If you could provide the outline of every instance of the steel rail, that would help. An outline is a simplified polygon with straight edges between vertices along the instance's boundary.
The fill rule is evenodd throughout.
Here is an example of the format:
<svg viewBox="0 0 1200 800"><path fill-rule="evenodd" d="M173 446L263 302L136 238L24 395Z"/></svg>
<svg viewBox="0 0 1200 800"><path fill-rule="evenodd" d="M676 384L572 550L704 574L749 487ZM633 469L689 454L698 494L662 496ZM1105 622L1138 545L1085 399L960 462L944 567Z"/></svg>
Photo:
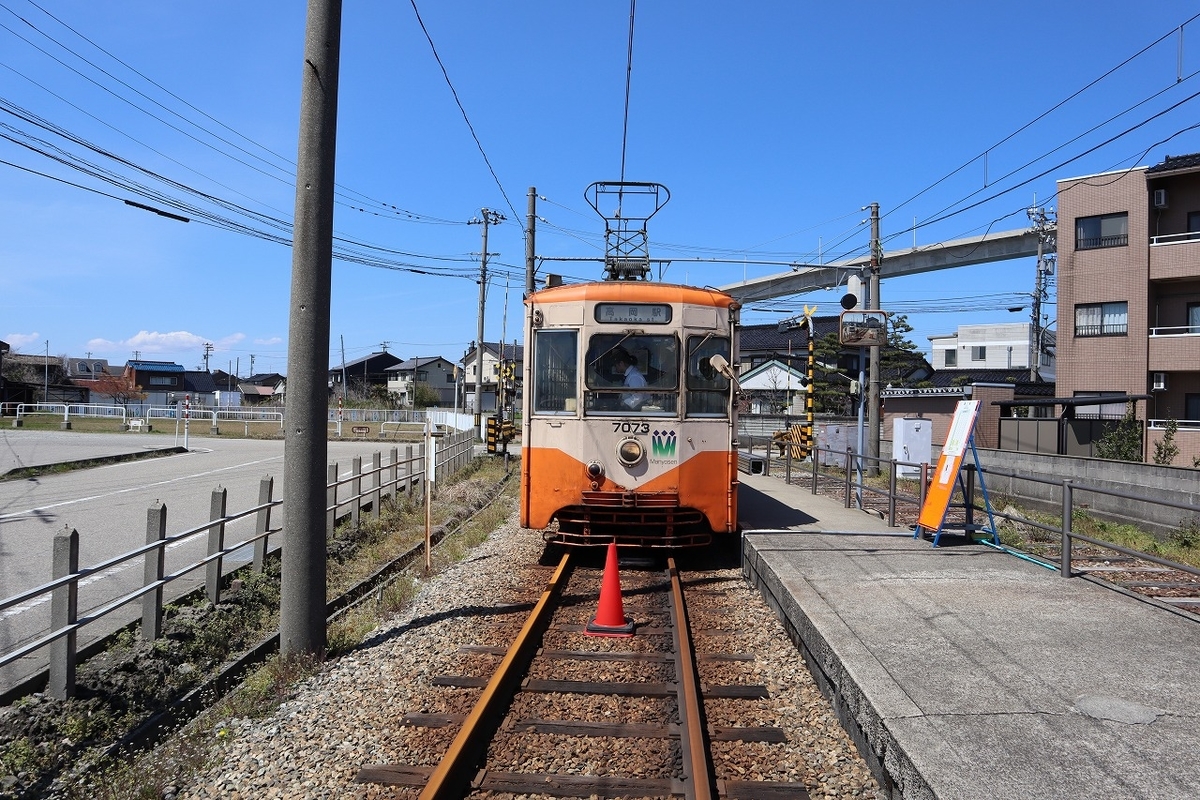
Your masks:
<svg viewBox="0 0 1200 800"><path fill-rule="evenodd" d="M685 784L689 800L711 800L714 777L705 739L705 727L701 715L703 702L699 684L681 583L674 558L667 561L672 591L672 619L675 629L676 665L679 688L677 699L681 728L680 744L686 773L692 780Z"/></svg>
<svg viewBox="0 0 1200 800"><path fill-rule="evenodd" d="M481 694L446 753L433 772L420 795L420 800L455 800L463 796L475 772L475 764L493 735L503 712L510 702L520 679L526 672L552 614L556 600L570 575L572 565L569 550L563 557L520 632Z"/></svg>

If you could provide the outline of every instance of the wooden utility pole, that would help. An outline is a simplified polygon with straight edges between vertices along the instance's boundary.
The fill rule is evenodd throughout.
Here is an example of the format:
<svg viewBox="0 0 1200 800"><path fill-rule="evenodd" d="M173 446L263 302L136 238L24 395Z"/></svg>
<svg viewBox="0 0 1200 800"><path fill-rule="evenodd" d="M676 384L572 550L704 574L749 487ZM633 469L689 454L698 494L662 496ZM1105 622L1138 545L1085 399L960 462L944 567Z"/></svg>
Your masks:
<svg viewBox="0 0 1200 800"><path fill-rule="evenodd" d="M281 654L324 654L327 643L325 621L326 577L326 549L325 532L327 441L327 376L329 353L337 99L342 7L342 0L308 0L296 183L289 323L287 415L285 437L283 504L285 524L281 566L280 647Z"/></svg>

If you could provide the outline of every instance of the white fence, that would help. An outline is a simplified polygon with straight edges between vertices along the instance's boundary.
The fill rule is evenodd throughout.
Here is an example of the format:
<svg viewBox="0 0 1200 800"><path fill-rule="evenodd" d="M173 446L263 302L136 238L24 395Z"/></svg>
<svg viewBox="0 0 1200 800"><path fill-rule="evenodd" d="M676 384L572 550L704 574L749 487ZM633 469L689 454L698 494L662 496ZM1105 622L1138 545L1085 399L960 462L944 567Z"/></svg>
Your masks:
<svg viewBox="0 0 1200 800"><path fill-rule="evenodd" d="M24 403L16 405L16 413L18 421L29 415L61 415L65 424L73 417L119 419L123 424L137 417L149 423L156 419L177 420L208 420L214 428L220 420L277 423L282 430L286 408L278 406L208 406L194 405L185 409L182 403L162 406L140 404L118 405L47 403ZM381 423L381 430L422 429L428 416L437 425L459 431L470 430L473 426L473 416L448 410L434 409L419 411L388 409L331 408L327 411L329 422L337 422L339 413L344 423Z"/></svg>

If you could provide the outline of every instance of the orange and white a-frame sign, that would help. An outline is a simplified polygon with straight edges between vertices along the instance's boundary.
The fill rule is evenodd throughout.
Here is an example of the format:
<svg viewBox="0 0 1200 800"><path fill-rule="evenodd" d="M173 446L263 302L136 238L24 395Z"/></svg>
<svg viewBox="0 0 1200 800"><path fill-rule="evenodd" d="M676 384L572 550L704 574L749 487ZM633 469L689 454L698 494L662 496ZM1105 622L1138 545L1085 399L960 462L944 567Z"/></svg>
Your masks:
<svg viewBox="0 0 1200 800"><path fill-rule="evenodd" d="M955 413L918 521L919 527L936 532L941 528L966 449L970 442L978 412L979 401L964 401L957 402Z"/></svg>

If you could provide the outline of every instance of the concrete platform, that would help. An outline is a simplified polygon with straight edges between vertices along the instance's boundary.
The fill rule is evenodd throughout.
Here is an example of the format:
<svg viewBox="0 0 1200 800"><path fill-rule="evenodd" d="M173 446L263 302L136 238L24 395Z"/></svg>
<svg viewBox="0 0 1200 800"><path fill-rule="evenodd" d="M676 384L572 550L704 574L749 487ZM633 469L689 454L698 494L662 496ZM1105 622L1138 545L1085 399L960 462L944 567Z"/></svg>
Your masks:
<svg viewBox="0 0 1200 800"><path fill-rule="evenodd" d="M1198 798L1200 789L1200 621L1188 615L1130 597L1081 578L1064 579L1055 572L1007 554L946 534L939 549L868 515L770 477L743 475L742 505L747 523L743 544L743 571L781 617L891 798L1031 800L1074 798Z"/></svg>

